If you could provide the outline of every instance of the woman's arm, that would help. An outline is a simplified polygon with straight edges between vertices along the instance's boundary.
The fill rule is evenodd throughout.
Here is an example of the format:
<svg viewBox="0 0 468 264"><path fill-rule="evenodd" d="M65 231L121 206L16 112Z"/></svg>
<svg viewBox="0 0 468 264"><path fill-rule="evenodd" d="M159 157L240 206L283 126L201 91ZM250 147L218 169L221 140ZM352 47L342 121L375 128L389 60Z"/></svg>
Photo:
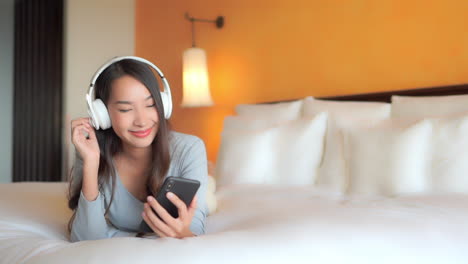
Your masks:
<svg viewBox="0 0 468 264"><path fill-rule="evenodd" d="M105 211L103 198L100 193L99 193L95 201L88 201L84 196L82 191L81 193L75 217L72 225L71 236L71 241L74 242L85 240L94 240L115 237L123 237L136 236L136 232L127 232L119 230L107 222L104 216Z"/></svg>
<svg viewBox="0 0 468 264"><path fill-rule="evenodd" d="M72 141L76 150L75 163L73 168L72 183L81 184L81 191L71 229L71 241L89 240L107 238L115 236L134 236L135 234L118 230L107 222L104 216L105 211L104 200L99 191L98 182L98 174L100 151L97 138L94 129L90 123L89 118L79 118L71 121L71 131ZM86 137L85 131L88 135Z"/></svg>
<svg viewBox="0 0 468 264"><path fill-rule="evenodd" d="M122 231L116 228L106 221L104 216L105 210L105 203L104 198L98 190L97 181L97 169L90 164L82 161L78 154L76 158L73 171L73 179L83 176L83 185L82 189L76 210L76 214L72 224L71 235L71 241L74 242L84 240L92 240L124 236L135 236L137 233ZM87 192L90 199L87 198Z"/></svg>
<svg viewBox="0 0 468 264"><path fill-rule="evenodd" d="M99 192L98 182L98 178L99 160L95 161L84 161L83 164L82 174L83 179L82 188L82 193L88 201L93 201L97 199Z"/></svg>

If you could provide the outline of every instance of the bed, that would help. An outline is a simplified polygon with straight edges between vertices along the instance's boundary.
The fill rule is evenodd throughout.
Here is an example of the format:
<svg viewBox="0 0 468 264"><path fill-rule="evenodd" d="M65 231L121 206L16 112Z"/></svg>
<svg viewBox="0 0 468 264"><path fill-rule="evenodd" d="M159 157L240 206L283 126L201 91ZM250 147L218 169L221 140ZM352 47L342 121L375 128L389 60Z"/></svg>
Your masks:
<svg viewBox="0 0 468 264"><path fill-rule="evenodd" d="M71 243L65 228L71 213L67 207L65 183L50 183L32 182L0 184L0 263L155 263L160 262L183 263L468 263L468 181L465 172L468 154L460 152L466 142L462 132L468 129L464 111L468 111L468 85L453 86L318 99L312 98L263 105L240 105L236 110L238 115L225 119L219 158L213 172L217 180L217 209L207 218L207 234L196 238L184 239L113 238L101 240ZM361 105L355 101L387 102L388 104ZM353 113L360 117L352 122L352 129L346 128ZM308 111L310 117L297 118ZM339 111L347 113L343 118L337 115ZM295 144L283 144L292 138ZM361 118L368 113L373 119ZM268 119L265 115L274 115L275 119ZM338 104L343 101L351 104Z"/></svg>

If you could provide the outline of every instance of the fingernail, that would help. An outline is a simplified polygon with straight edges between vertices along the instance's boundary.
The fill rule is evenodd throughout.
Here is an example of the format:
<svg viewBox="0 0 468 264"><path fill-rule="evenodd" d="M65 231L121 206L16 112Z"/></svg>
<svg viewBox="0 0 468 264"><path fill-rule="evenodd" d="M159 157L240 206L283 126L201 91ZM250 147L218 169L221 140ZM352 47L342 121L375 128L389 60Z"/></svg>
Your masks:
<svg viewBox="0 0 468 264"><path fill-rule="evenodd" d="M175 195L171 192L168 192L167 195L168 198L171 198Z"/></svg>
<svg viewBox="0 0 468 264"><path fill-rule="evenodd" d="M147 201L152 201L154 199L150 196L148 196L147 199Z"/></svg>

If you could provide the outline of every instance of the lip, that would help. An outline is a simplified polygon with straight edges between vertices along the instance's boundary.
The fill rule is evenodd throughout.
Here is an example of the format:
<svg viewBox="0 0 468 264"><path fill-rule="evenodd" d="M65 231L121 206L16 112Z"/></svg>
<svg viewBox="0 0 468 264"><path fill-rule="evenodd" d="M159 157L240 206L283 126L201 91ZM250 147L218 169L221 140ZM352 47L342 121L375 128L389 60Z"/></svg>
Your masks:
<svg viewBox="0 0 468 264"><path fill-rule="evenodd" d="M146 137L147 136L151 133L152 129L153 128L148 128L150 129L139 131L130 131L131 134L137 137L142 138Z"/></svg>

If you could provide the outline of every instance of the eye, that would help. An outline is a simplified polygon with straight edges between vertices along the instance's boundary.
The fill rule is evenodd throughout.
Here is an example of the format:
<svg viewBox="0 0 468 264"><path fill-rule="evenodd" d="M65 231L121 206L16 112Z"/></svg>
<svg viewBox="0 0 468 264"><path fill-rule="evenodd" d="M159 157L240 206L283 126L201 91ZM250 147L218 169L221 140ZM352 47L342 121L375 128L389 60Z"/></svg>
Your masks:
<svg viewBox="0 0 468 264"><path fill-rule="evenodd" d="M154 104L147 106L148 107L155 107L156 106L155 102Z"/></svg>
<svg viewBox="0 0 468 264"><path fill-rule="evenodd" d="M117 111L124 113L125 113L131 110L132 109L120 109Z"/></svg>

